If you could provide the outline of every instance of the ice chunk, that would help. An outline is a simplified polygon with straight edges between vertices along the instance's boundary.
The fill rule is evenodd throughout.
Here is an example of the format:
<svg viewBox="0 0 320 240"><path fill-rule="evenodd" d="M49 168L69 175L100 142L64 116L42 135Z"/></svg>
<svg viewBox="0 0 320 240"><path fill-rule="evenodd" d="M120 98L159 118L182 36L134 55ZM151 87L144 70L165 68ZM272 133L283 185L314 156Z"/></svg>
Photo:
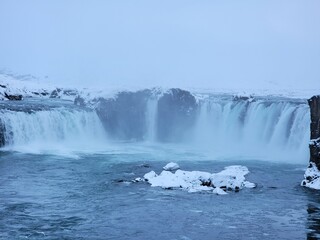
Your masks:
<svg viewBox="0 0 320 240"><path fill-rule="evenodd" d="M248 188L255 188L256 186L257 185L248 181L245 181L244 184L245 187Z"/></svg>
<svg viewBox="0 0 320 240"><path fill-rule="evenodd" d="M229 166L222 171L218 173L213 174L208 172L196 171L188 171L178 170L175 172L167 171L163 171L158 175L153 171L150 172L144 175L144 179L153 187L161 187L165 189L170 189L177 188L187 190L188 192L211 191L214 193L222 195L222 194L226 194L226 191L238 191L243 188L251 188L255 187L255 184L245 180L245 177L249 172L248 168L244 166Z"/></svg>
<svg viewBox="0 0 320 240"><path fill-rule="evenodd" d="M213 192L214 193L218 195L224 195L229 194L222 189L218 187L214 189Z"/></svg>
<svg viewBox="0 0 320 240"><path fill-rule="evenodd" d="M152 180L153 178L157 177L157 174L153 171L150 172L144 175L144 179L148 181Z"/></svg>
<svg viewBox="0 0 320 240"><path fill-rule="evenodd" d="M163 168L164 170L169 171L174 171L180 169L179 165L176 163L171 162L169 163L165 166Z"/></svg>

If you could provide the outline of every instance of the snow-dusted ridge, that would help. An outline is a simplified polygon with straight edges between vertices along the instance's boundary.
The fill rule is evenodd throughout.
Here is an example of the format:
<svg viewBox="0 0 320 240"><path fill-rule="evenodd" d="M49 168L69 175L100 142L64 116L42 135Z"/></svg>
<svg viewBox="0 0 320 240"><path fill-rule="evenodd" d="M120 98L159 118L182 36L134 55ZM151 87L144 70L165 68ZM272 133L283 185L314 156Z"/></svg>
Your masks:
<svg viewBox="0 0 320 240"><path fill-rule="evenodd" d="M26 78L19 77L19 78L12 74L6 74L0 73L0 100L9 100L7 96L21 96L21 98L58 98L62 100L74 101L76 97L80 97L84 102L88 106L94 106L95 104L100 98L109 99L115 98L119 92L134 92L145 89L144 88L132 87L129 88L116 86L110 86L102 88L98 87L86 88L76 87L56 86L51 83L45 81L41 81L34 77L25 79ZM151 89L154 94L160 96L169 89L163 89L159 87L156 87Z"/></svg>
<svg viewBox="0 0 320 240"><path fill-rule="evenodd" d="M28 97L34 97L47 98L49 97L51 92L55 89L55 87L47 83L41 83L41 82L34 79L30 80L25 80L17 79L15 76L6 74L0 74L0 100L8 100L5 96L6 94L9 95L19 96L20 94L23 98Z"/></svg>
<svg viewBox="0 0 320 240"><path fill-rule="evenodd" d="M222 171L218 173L213 173L198 171L190 171L176 170L175 172L167 170L162 171L159 175L152 171L145 174L143 178L137 178L134 182L144 181L148 182L152 187L160 187L164 189L180 189L185 190L189 192L200 192L202 191L209 192L221 195L227 194L229 192L234 191L238 191L244 188L253 188L257 185L248 181L246 181L245 177L249 172L248 168L244 166L236 165L227 167ZM170 162L169 166L174 166L175 168L179 165ZM168 164L163 168L170 169L172 168L167 168Z"/></svg>
<svg viewBox="0 0 320 240"><path fill-rule="evenodd" d="M22 95L22 97L34 97L45 98L54 97L66 100L74 100L76 96L80 96L87 103L94 103L94 100L100 98L114 98L119 92L126 91L135 92L146 88L144 87L123 87L115 86L101 87L97 86L89 88L57 86L44 80L41 81L34 77L24 78L10 74L0 73L0 100L6 100L5 93L11 95ZM320 92L320 89L294 90L278 90L258 89L245 89L241 90L227 89L216 89L194 88L186 87L184 89L192 93L198 101L200 101L213 95L226 95L233 96L236 98L243 98L251 102L256 97L278 97L291 98L306 99ZM167 87L156 87L152 89L159 94L167 92L171 88Z"/></svg>

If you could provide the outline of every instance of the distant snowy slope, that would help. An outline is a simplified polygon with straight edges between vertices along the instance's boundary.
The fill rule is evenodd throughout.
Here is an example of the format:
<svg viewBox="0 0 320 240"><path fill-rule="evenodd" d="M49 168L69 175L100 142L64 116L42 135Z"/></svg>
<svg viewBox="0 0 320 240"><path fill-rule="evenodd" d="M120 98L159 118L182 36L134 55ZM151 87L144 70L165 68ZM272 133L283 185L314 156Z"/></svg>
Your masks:
<svg viewBox="0 0 320 240"><path fill-rule="evenodd" d="M45 81L41 81L33 77L27 79L20 76L16 76L12 74L5 74L0 72L0 100L7 100L4 94L11 95L22 95L23 98L27 97L56 98L73 101L78 95L86 101L84 102L89 102L95 99L100 98L112 98L116 96L116 94L122 91L136 91L141 90L138 88L130 88L111 86L102 88L95 86L90 87L92 88L85 88L74 86L75 87L65 86L56 86L51 83Z"/></svg>
<svg viewBox="0 0 320 240"><path fill-rule="evenodd" d="M112 98L122 91L128 91L133 92L147 88L145 87L120 86L111 85L106 87L94 86L88 88L84 88L77 86L69 87L71 86L55 86L54 84L41 80L41 81L34 77L30 76L18 76L11 74L0 73L0 100L6 100L5 94L12 95L22 95L22 97L37 97L46 98L53 97L73 101L76 96L80 96L87 103L99 98ZM299 89L295 90L283 89L238 89L204 88L206 87L198 88L193 88L187 87L185 88L181 88L189 91L198 99L203 99L208 97L208 95L217 94L225 94L232 95L236 97L249 97L247 98L268 96L270 97L274 96L292 98L308 99L314 95L320 95L320 89ZM168 88L155 87L158 92L165 92Z"/></svg>
<svg viewBox="0 0 320 240"><path fill-rule="evenodd" d="M41 82L34 79L30 80L26 80L18 79L15 77L11 75L5 74L0 74L0 99L5 100L5 94L10 95L21 95L24 97L49 97L51 92L55 89L54 87L49 84L45 83L41 83Z"/></svg>

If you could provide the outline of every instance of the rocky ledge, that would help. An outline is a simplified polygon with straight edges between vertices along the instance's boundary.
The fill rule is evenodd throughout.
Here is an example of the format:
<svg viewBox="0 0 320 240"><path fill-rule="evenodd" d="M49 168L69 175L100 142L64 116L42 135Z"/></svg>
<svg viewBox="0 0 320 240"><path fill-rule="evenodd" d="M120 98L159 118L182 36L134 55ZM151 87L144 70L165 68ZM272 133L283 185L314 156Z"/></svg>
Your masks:
<svg viewBox="0 0 320 240"><path fill-rule="evenodd" d="M320 189L320 170L319 172L320 166L320 95L318 96L314 96L308 100L310 111L311 120L310 127L310 141L309 145L310 153L310 164L305 174L305 178L302 182L302 186L304 186L316 189Z"/></svg>

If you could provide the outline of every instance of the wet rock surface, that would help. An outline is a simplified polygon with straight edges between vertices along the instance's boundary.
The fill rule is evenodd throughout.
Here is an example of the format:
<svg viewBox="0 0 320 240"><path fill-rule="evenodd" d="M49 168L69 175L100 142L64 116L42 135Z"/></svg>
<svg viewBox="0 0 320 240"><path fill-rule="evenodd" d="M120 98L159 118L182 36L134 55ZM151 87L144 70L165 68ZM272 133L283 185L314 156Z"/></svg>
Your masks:
<svg viewBox="0 0 320 240"><path fill-rule="evenodd" d="M315 163L318 169L320 169L320 96L313 96L312 98L308 100L308 101L310 108L311 116L310 133L311 133L310 137L311 139L309 147L310 149L310 162L311 162Z"/></svg>
<svg viewBox="0 0 320 240"><path fill-rule="evenodd" d="M19 101L23 99L22 95L13 95L5 93L5 95L4 95L6 99L11 100Z"/></svg>
<svg viewBox="0 0 320 240"><path fill-rule="evenodd" d="M118 93L116 97L107 99L101 98L96 109L99 116L102 121L104 126L109 134L113 137L117 139L126 140L142 140L146 132L146 112L147 104L148 100L151 95L151 90L141 90L143 91L131 92L122 92Z"/></svg>
<svg viewBox="0 0 320 240"><path fill-rule="evenodd" d="M148 102L153 100L157 101L155 113L157 117L156 130L156 140L166 142L175 141L179 141L186 138L187 130L194 126L196 122L197 112L197 103L195 98L190 92L179 89L171 89L162 94L153 89L144 90L133 92L120 92L113 98L101 98L97 100L98 103L95 108L109 135L116 139L125 140L144 140L147 134L148 122L147 118L148 110ZM82 101L79 97L75 103L81 105Z"/></svg>
<svg viewBox="0 0 320 240"><path fill-rule="evenodd" d="M310 155L310 163L304 175L304 179L301 183L301 187L302 186L320 190L320 170L319 172L320 166L320 96L314 96L308 100L308 102L310 109L311 122L310 125L310 141L309 145Z"/></svg>
<svg viewBox="0 0 320 240"><path fill-rule="evenodd" d="M167 92L159 99L158 104L158 111L157 134L158 140L166 142L167 141L179 141L183 139L187 139L188 129L191 129L195 124L197 115L198 105L194 96L189 92L184 90L178 89L172 89Z"/></svg>

